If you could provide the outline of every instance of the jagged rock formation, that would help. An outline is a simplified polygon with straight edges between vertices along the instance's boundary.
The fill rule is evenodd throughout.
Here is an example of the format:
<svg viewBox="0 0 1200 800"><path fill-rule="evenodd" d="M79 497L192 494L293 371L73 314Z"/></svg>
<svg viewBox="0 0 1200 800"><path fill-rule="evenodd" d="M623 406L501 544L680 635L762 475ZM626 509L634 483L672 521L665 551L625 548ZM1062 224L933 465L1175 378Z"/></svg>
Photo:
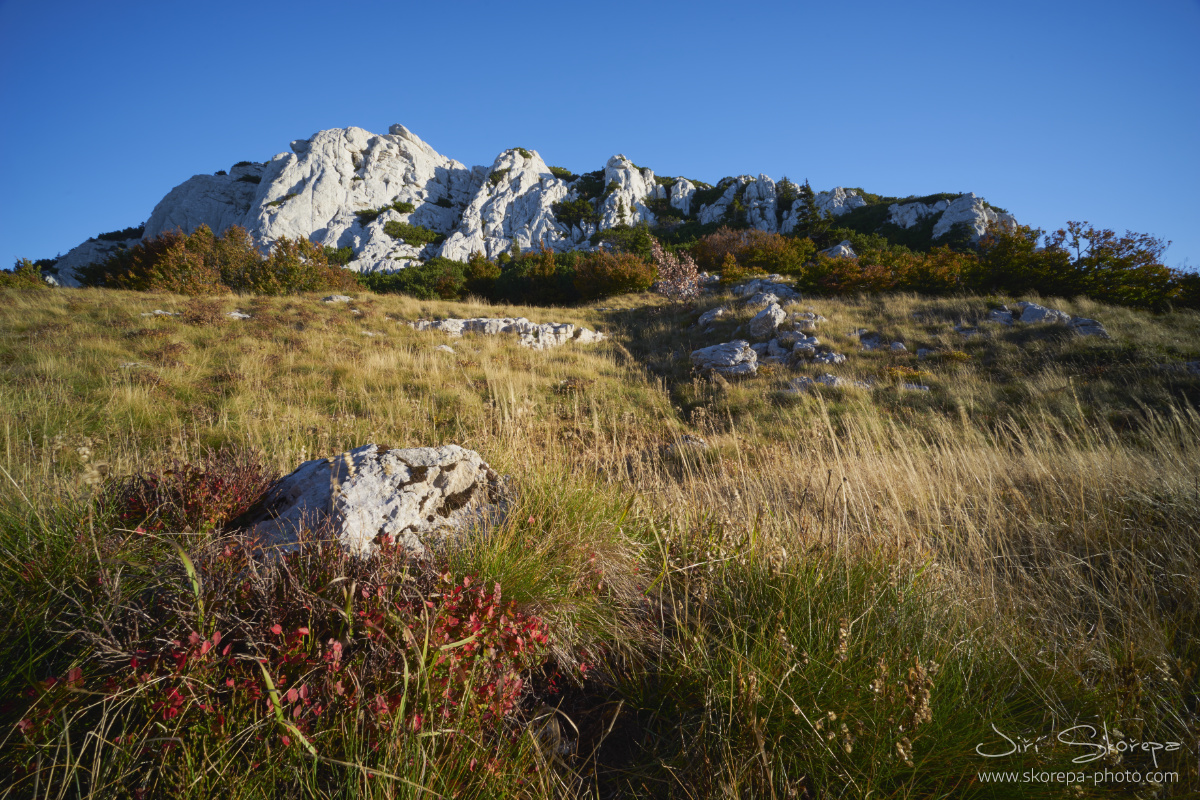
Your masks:
<svg viewBox="0 0 1200 800"><path fill-rule="evenodd" d="M967 193L951 201L943 199L933 204L915 203L889 205L889 222L904 228L910 228L932 215L940 215L933 228L932 237L937 240L949 233L953 226L960 223L966 224L970 230L972 242L978 241L989 225L997 222L1012 225L1017 222L1011 214L993 209L973 193Z"/></svg>
<svg viewBox="0 0 1200 800"><path fill-rule="evenodd" d="M801 200L781 205L778 185L767 175L727 177L705 193L708 203L697 202L698 184L683 177L662 179L619 154L609 159L602 171L579 176L555 174L537 152L523 148L506 149L490 166L470 167L442 155L403 126L394 124L384 136L354 127L321 131L308 138L291 142L290 150L262 163L240 162L225 173L195 176L171 190L152 210L141 238L150 238L178 228L186 234L205 224L218 234L235 224L244 227L264 252L282 237L304 237L328 247L354 250L347 268L358 271L393 271L438 255L464 261L478 251L493 260L516 244L525 251L543 244L557 251L590 248L594 233L619 225L657 222L650 205L663 202L686 217L709 225L733 221L766 231L788 233L794 230ZM935 238L945 235L955 223L966 222L978 237L993 220L1011 220L972 194L928 206L918 203L892 205L889 220L907 228L936 213ZM75 270L142 240L134 237L123 241L91 239L60 258L51 271L62 285L77 285ZM816 194L816 208L837 218L868 204L858 192L839 187ZM565 221L556 214L557 204L586 202L591 212ZM404 228L393 222L425 229L419 241L403 241Z"/></svg>

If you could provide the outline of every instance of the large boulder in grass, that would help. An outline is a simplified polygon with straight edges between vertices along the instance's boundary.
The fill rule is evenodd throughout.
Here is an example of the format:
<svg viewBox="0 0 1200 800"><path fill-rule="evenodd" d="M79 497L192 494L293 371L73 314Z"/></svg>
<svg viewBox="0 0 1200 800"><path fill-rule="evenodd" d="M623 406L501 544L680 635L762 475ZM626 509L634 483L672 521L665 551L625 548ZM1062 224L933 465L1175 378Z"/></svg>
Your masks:
<svg viewBox="0 0 1200 800"><path fill-rule="evenodd" d="M461 535L475 525L499 515L502 489L500 478L476 452L455 446L397 449L368 444L334 457L305 462L276 486L266 498L264 511L250 531L267 547L289 549L297 544L301 530L331 524L336 537L349 552L359 556L371 555L382 543L394 543L419 556L426 555L431 546Z"/></svg>

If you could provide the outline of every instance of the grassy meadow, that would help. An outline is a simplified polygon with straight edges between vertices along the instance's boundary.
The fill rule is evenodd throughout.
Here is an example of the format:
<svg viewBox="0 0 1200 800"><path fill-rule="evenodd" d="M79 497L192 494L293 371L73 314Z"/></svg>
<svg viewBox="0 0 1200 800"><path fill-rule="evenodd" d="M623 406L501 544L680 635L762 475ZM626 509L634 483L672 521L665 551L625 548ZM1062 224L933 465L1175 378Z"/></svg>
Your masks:
<svg viewBox="0 0 1200 800"><path fill-rule="evenodd" d="M849 359L835 368L764 366L755 378L729 383L691 374L691 350L729 340L753 313L735 310L706 334L692 325L721 295L684 308L652 295L629 295L578 308L537 308L359 293L351 304L324 304L315 296L207 298L92 289L0 292L0 609L0 798L505 797L839 798L1191 796L1200 789L1200 377L1178 366L1200 358L1200 312L1148 313L1081 300L1044 302L1105 323L1111 340L1075 337L1059 327L981 324L988 308L1017 298L815 297L788 308L822 313L816 336ZM511 482L513 498L504 524L418 564L388 552L365 563L339 555L314 531L312 548L280 562L256 562L235 523L151 531L113 511L131 476L177 476L230 452L271 478L367 442L407 448L454 443L477 451ZM401 321L448 316L519 316L604 330L608 341L535 352L509 338L417 332ZM460 617L504 618L493 660L464 658ZM826 372L871 381L874 388L788 392L792 378ZM850 332L864 327L909 350L862 352ZM983 772L1073 772L1072 779L996 782Z"/></svg>

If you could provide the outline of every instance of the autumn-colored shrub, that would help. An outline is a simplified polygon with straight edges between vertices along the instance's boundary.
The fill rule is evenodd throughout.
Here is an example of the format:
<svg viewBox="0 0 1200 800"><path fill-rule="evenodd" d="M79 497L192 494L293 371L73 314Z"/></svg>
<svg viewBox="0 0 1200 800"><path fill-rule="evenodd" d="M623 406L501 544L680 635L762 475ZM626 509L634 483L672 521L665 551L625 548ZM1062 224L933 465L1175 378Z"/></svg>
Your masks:
<svg viewBox="0 0 1200 800"><path fill-rule="evenodd" d="M36 289L49 288L40 271L35 264L28 259L18 259L12 270L0 272L0 288L13 288Z"/></svg>
<svg viewBox="0 0 1200 800"><path fill-rule="evenodd" d="M693 299L700 294L699 273L696 264L687 252L669 253L664 250L657 240L652 240L652 256L656 264L659 278L657 291L673 301L679 302Z"/></svg>
<svg viewBox="0 0 1200 800"><path fill-rule="evenodd" d="M650 288L658 274L655 267L632 253L615 253L604 250L580 254L574 264L574 285L584 301L620 294L644 291Z"/></svg>

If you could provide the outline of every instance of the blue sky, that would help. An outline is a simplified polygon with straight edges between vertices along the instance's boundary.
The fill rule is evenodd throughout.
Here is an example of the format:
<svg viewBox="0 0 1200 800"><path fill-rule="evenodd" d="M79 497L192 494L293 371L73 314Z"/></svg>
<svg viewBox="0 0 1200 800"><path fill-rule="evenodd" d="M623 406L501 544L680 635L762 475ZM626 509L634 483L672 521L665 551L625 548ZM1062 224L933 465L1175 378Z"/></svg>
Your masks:
<svg viewBox="0 0 1200 800"><path fill-rule="evenodd" d="M239 160L265 160L318 130L353 125L381 133L399 121L442 153L470 165L490 163L502 148L536 148L549 163L587 172L618 151L655 172L707 180L745 173L810 180L815 189L856 185L887 196L971 190L1033 225L1052 230L1073 219L1170 238L1167 265L1200 268L1200 1L987 3L803 2L432 3L60 2L0 0L0 100L7 122L0 127L0 259L52 257L92 235L141 223L167 191L192 175L226 169Z"/></svg>

